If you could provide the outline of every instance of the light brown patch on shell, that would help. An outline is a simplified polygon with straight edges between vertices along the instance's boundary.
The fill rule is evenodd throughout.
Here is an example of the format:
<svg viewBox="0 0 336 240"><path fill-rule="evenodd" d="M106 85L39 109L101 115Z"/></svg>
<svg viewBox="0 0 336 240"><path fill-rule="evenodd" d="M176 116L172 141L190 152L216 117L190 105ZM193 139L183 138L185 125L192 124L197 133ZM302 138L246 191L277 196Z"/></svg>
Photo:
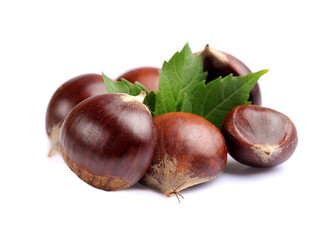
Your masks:
<svg viewBox="0 0 336 240"><path fill-rule="evenodd" d="M166 153L158 163L152 165L150 171L146 173L142 180L147 186L157 189L164 193L166 196L170 196L175 195L180 191L194 185L213 180L215 178L220 174L213 176L206 177L202 178L198 177L192 177L192 172L177 172L177 160L175 157L171 157Z"/></svg>
<svg viewBox="0 0 336 240"><path fill-rule="evenodd" d="M60 124L57 124L53 126L50 131L49 141L50 143L50 148L47 156L50 157L54 156L55 155L61 154L60 149L60 143L59 139L61 127Z"/></svg>
<svg viewBox="0 0 336 240"><path fill-rule="evenodd" d="M135 96L130 95L126 94L123 94L123 96L121 98L123 102L138 102L143 103L144 100L146 96L146 92L145 91L141 91L141 93L139 95ZM146 105L143 104L143 105L148 112L151 113L149 109Z"/></svg>
<svg viewBox="0 0 336 240"><path fill-rule="evenodd" d="M101 176L93 174L86 170L82 168L81 168L76 164L68 157L64 151L63 147L60 144L60 149L64 160L71 170L81 179L90 185L91 185L97 188L108 191L115 191L124 189L130 187L131 185L128 181L122 178L115 176Z"/></svg>
<svg viewBox="0 0 336 240"><path fill-rule="evenodd" d="M257 144L256 144L255 144L251 147L253 151L263 163L267 163L277 157L282 151L282 149L278 147L278 145Z"/></svg>

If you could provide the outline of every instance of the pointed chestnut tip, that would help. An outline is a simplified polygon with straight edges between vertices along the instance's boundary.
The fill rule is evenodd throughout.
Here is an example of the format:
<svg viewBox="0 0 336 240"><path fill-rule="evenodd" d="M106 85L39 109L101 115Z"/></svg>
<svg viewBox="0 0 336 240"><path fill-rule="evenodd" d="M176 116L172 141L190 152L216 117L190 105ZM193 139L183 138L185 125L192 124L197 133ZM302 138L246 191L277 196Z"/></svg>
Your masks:
<svg viewBox="0 0 336 240"><path fill-rule="evenodd" d="M138 102L143 103L144 100L146 96L146 92L142 90L140 94L135 96L123 93L121 93L122 96L121 97L122 101L127 102Z"/></svg>
<svg viewBox="0 0 336 240"><path fill-rule="evenodd" d="M146 96L146 92L145 91L141 91L141 93L137 96L135 97L142 103L143 102Z"/></svg>
<svg viewBox="0 0 336 240"><path fill-rule="evenodd" d="M203 50L199 51L195 53L196 57L198 55L205 56L209 54L210 54L211 50L209 43L208 45L207 43Z"/></svg>
<svg viewBox="0 0 336 240"><path fill-rule="evenodd" d="M47 157L50 157L49 158L54 156L60 154L60 146L59 139L61 127L60 124L55 124L57 125L52 126L50 130L48 131L50 132L49 141L50 147L48 152Z"/></svg>
<svg viewBox="0 0 336 240"><path fill-rule="evenodd" d="M60 152L58 150L54 149L50 149L47 154L47 157L50 158L56 155L60 154Z"/></svg>

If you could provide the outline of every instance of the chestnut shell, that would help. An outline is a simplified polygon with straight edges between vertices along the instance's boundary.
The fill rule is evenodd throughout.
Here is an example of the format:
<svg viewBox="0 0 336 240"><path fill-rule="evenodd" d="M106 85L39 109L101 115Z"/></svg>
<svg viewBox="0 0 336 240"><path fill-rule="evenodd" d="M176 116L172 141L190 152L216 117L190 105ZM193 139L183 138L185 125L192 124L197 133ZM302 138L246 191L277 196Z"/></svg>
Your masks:
<svg viewBox="0 0 336 240"><path fill-rule="evenodd" d="M101 75L95 74L84 74L71 79L66 82L59 87L53 95L50 101L47 109L46 118L46 129L48 136L51 134L51 130L52 126L56 125L63 122L68 113L79 103L85 99L89 97L101 94L107 93L107 89L103 79ZM58 99L62 99L62 101L57 101Z"/></svg>
<svg viewBox="0 0 336 240"><path fill-rule="evenodd" d="M254 167L273 167L278 165L289 159L295 150L298 142L298 138L296 128L293 122L285 115L272 109L254 105L240 105L233 109L226 117L223 123L222 132L226 140L229 154L236 160L244 164Z"/></svg>
<svg viewBox="0 0 336 240"><path fill-rule="evenodd" d="M206 81L207 83L221 76L224 77L230 74L233 74L233 76L244 76L251 73L251 70L241 61L237 58L225 52L217 50L212 48L208 44L203 51L196 53L196 55L201 55L203 61L203 65L204 71L208 71L208 75ZM262 105L262 99L261 94L260 87L257 82L252 89L250 93L249 101L250 101L255 105Z"/></svg>
<svg viewBox="0 0 336 240"><path fill-rule="evenodd" d="M161 191L168 196L175 194L188 187L211 180L220 175L224 170L227 159L227 150L224 137L218 129L211 123L205 119L197 115L183 112L170 112L153 118L157 131L157 144L153 158L152 164L141 181L143 184Z"/></svg>
<svg viewBox="0 0 336 240"><path fill-rule="evenodd" d="M118 80L116 81L121 81L122 77L123 78L133 83L138 82L145 86L148 91L152 91L157 92L155 91L159 89L159 68L151 67L141 67L129 71L124 73L116 79Z"/></svg>
<svg viewBox="0 0 336 240"><path fill-rule="evenodd" d="M47 134L49 138L51 147L50 148L49 156L50 156L59 151L59 134L60 128L65 118L76 105L89 97L93 96L107 93L107 89L103 79L101 75L95 74L84 74L73 78L69 80L60 86L55 92L49 102L46 113L45 125Z"/></svg>
<svg viewBox="0 0 336 240"><path fill-rule="evenodd" d="M82 180L95 187L105 190L118 190L126 188L136 183L145 173L151 162L156 143L156 132L151 115L146 106L134 97L124 94L105 94L86 99L76 106L67 117L62 125L60 138L62 154L66 163Z"/></svg>

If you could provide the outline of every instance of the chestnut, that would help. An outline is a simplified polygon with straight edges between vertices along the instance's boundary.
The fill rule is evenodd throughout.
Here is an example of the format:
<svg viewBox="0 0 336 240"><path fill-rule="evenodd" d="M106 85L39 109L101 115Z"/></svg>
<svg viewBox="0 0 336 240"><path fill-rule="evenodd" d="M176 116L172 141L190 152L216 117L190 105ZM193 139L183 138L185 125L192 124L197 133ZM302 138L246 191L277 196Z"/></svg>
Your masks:
<svg viewBox="0 0 336 240"><path fill-rule="evenodd" d="M130 82L135 83L136 81L142 84L149 92L152 91L157 92L155 91L159 89L159 83L158 85L159 79L159 68L151 67L138 67L140 68L133 69L122 74L122 75L117 78L117 81L121 81L122 77Z"/></svg>
<svg viewBox="0 0 336 240"><path fill-rule="evenodd" d="M254 167L260 167L260 168L277 166L287 160L292 155L296 148L298 142L298 138L296 128L292 121L285 115L272 109L254 105L241 105L234 108L226 117L223 123L222 132L226 140L229 154L236 160L244 164Z"/></svg>
<svg viewBox="0 0 336 240"><path fill-rule="evenodd" d="M51 156L59 152L59 136L60 128L65 118L72 109L79 103L85 99L89 97L101 94L107 93L107 89L103 79L101 75L95 74L85 74L73 78L69 80L60 86L53 95L47 107L45 123L46 127L46 131L50 142L50 150L47 156Z"/></svg>
<svg viewBox="0 0 336 240"><path fill-rule="evenodd" d="M141 183L158 190L162 191L166 196L179 195L179 191L191 186L212 180L222 173L226 164L227 158L227 150L224 137L218 129L211 123L205 119L197 115L183 112L171 112L157 116L153 118L155 126L157 130L157 145L154 152L153 161L145 175L141 180Z"/></svg>
<svg viewBox="0 0 336 240"><path fill-rule="evenodd" d="M156 131L151 114L148 109L142 102L146 94L143 91L137 98L126 94L105 94L92 97L85 100L78 104L69 114L64 121L61 129L60 140L61 145L60 147L64 160L69 167L80 179L93 186L100 189L110 191L120 190L129 187L138 182L145 173L151 163L156 143Z"/></svg>
<svg viewBox="0 0 336 240"><path fill-rule="evenodd" d="M209 72L207 77L206 82L209 82L219 77L224 77L230 74L233 74L233 76L244 76L251 73L251 70L241 61L237 58L227 53L212 48L208 45L206 45L205 49L195 54L202 56L204 72L205 71ZM249 101L250 101L255 105L261 105L262 101L260 88L258 83L256 83L250 93Z"/></svg>

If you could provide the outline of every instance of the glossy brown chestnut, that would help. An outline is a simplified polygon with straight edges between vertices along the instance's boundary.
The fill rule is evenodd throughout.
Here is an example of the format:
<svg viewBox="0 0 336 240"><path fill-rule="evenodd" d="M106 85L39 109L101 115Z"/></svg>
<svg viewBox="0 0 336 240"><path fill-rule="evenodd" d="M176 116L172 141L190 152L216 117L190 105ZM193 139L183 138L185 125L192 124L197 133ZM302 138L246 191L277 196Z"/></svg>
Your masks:
<svg viewBox="0 0 336 240"><path fill-rule="evenodd" d="M207 44L205 48L202 52L195 53L201 55L203 62L204 71L208 71L208 75L206 81L208 82L214 80L220 76L224 77L232 73L234 77L235 76L244 76L252 72L242 61L241 61L235 57L229 54L209 47ZM262 101L260 88L258 83L256 83L251 91L249 100L255 105L261 105Z"/></svg>
<svg viewBox="0 0 336 240"><path fill-rule="evenodd" d="M138 182L145 173L151 163L156 143L156 132L152 117L148 109L142 102L144 96L139 95L142 99L125 94L104 94L89 98L83 101L74 108L66 118L62 126L60 135L61 149L64 160L73 172L80 178L87 183L97 188L105 190L118 190L126 188Z"/></svg>
<svg viewBox="0 0 336 240"><path fill-rule="evenodd" d="M141 182L148 186L159 190L168 196L179 194L181 190L194 185L212 180L222 173L226 164L227 156L227 150L224 138L220 131L211 123L205 119L194 114L182 112L172 112L154 117L154 123L157 129L158 139L152 163Z"/></svg>
<svg viewBox="0 0 336 240"><path fill-rule="evenodd" d="M225 137L229 153L234 159L244 164L255 167L274 167L284 162L292 155L296 148L298 141L296 128L292 121L285 115L272 109L254 105L240 105L232 110L225 118L222 128L222 132Z"/></svg>
<svg viewBox="0 0 336 240"><path fill-rule="evenodd" d="M45 122L46 126L46 131L50 141L50 150L48 156L51 156L59 152L59 136L60 128L65 118L70 111L79 103L85 99L89 97L101 94L107 93L107 89L103 80L102 76L97 74L84 74L71 79L66 82L59 87L53 95L49 103L46 113L46 118Z"/></svg>
<svg viewBox="0 0 336 240"><path fill-rule="evenodd" d="M145 86L148 91L152 91L156 92L157 89L158 91L159 86L158 81L159 83L159 68L151 67L140 67L126 72L117 78L117 81L121 81L122 77L123 78L133 83L138 82Z"/></svg>

